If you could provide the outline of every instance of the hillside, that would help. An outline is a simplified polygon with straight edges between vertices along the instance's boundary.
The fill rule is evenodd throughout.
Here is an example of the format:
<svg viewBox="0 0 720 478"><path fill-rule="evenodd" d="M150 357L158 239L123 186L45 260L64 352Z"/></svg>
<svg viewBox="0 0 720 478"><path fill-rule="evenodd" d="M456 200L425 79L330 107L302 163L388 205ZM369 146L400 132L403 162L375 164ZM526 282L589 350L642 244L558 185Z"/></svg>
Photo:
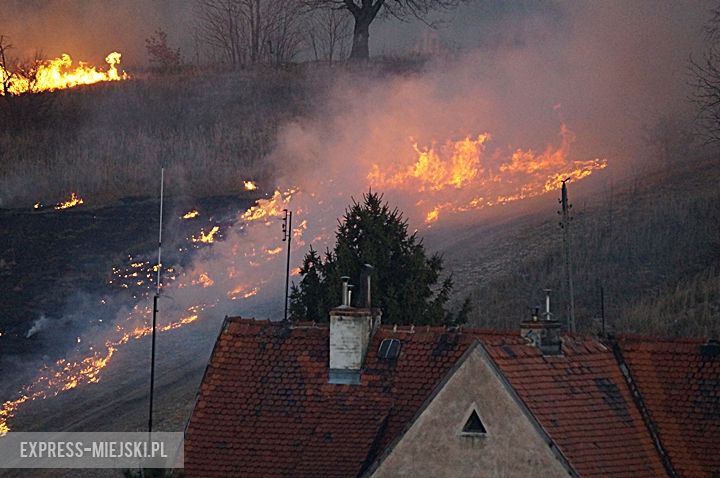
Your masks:
<svg viewBox="0 0 720 478"><path fill-rule="evenodd" d="M659 167L644 175L607 184L592 194L583 194L583 185L570 185L574 216L572 233L576 315L579 331L592 332L600 328L600 288L604 288L606 320L609 330L657 335L680 336L689 335L704 336L720 334L720 298L718 282L720 259L720 174L715 158L707 155L698 159L679 161L667 167ZM541 303L544 288L553 289L553 311L564 321L566 304L562 254L562 233L558 225L556 194L548 194L545 209L518 218L469 228L461 239L444 248L447 264L454 272L459 286L458 299L469 293L475 308L470 319L473 325L512 328L530 313L530 308Z"/></svg>

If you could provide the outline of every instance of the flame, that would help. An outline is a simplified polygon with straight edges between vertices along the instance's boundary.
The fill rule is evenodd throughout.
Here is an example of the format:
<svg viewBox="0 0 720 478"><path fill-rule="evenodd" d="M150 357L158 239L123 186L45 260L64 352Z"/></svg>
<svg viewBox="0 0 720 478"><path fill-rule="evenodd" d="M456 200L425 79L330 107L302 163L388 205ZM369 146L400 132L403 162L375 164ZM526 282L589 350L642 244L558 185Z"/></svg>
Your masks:
<svg viewBox="0 0 720 478"><path fill-rule="evenodd" d="M270 256L279 254L284 249L280 246L277 247L272 249L267 249L266 252Z"/></svg>
<svg viewBox="0 0 720 478"><path fill-rule="evenodd" d="M60 359L50 366L45 366L40 372L39 376L29 385L24 388L18 399L5 401L0 409L0 437L11 431L7 421L14 416L19 406L28 401L33 401L39 399L46 399L75 388L82 384L99 383L102 370L108 365L118 348L133 339L139 339L152 333L152 328L148 320L152 313L150 307L140 307L136 305L128 316L128 320L143 318L143 323L126 332L121 324L115 326L116 338L106 340L104 344L104 351L94 351L86 357L76 360ZM161 333L176 329L196 321L199 317L198 312L204 309L201 305L187 308L189 313L178 320L156 328L156 331Z"/></svg>
<svg viewBox="0 0 720 478"><path fill-rule="evenodd" d="M257 188L257 186L255 182L251 180L248 180L244 181L244 188L246 191L250 191L258 189Z"/></svg>
<svg viewBox="0 0 720 478"><path fill-rule="evenodd" d="M68 54L63 54L57 58L41 62L37 67L36 72L31 79L18 72L13 72L0 68L0 82L9 84L8 93L12 95L19 95L25 93L36 93L70 88L80 85L86 85L100 82L125 80L129 78L126 72L120 73L117 68L121 60L121 54L117 52L111 52L104 60L110 66L106 71L99 70L95 67L92 67L81 61L75 67L71 58ZM0 89L0 96L5 93Z"/></svg>
<svg viewBox="0 0 720 478"><path fill-rule="evenodd" d="M213 279L209 277L208 273L202 272L197 280L192 282L193 285L200 285L204 288L212 287L211 286L215 283Z"/></svg>
<svg viewBox="0 0 720 478"><path fill-rule="evenodd" d="M184 214L181 218L185 220L194 218L199 216L200 215L199 211L195 210L191 210Z"/></svg>
<svg viewBox="0 0 720 478"><path fill-rule="evenodd" d="M195 243L205 243L210 244L215 241L215 236L219 231L219 226L213 226L211 230L207 234L201 229L199 236L192 236L191 240Z"/></svg>
<svg viewBox="0 0 720 478"><path fill-rule="evenodd" d="M257 201L256 205L251 207L241 215L242 219L249 222L272 217L282 217L293 195L298 190L292 189L284 193L276 190L271 198Z"/></svg>
<svg viewBox="0 0 720 478"><path fill-rule="evenodd" d="M227 297L232 300L237 300L235 299L241 298L246 299L255 296L260 290L256 287L249 288L245 285L239 285L232 290L227 293Z"/></svg>
<svg viewBox="0 0 720 478"><path fill-rule="evenodd" d="M486 133L456 141L449 141L442 147L432 146L424 148L412 143L414 153L412 163L383 169L376 162L370 166L367 178L373 188L397 190L419 194L420 198L416 203L427 225L438 221L443 211L454 212L464 212L534 197L560 188L564 179L582 179L607 166L607 161L603 159L583 160L569 160L571 144L575 141L575 135L564 123L559 131L560 142L558 146L548 145L543 152L537 152L532 149L517 149L506 156L498 150L488 154L486 150L490 135Z"/></svg>
<svg viewBox="0 0 720 478"><path fill-rule="evenodd" d="M61 210L71 208L79 205L84 204L84 199L80 197L74 192L72 192L70 197L67 201L59 203L55 206L55 210Z"/></svg>
<svg viewBox="0 0 720 478"><path fill-rule="evenodd" d="M113 328L109 330L110 337L106 339L96 348L90 347L89 351L74 358L63 358L42 368L34 380L22 388L17 397L3 403L0 409L0 435L11 430L8 422L15 414L18 408L26 402L53 397L86 384L97 383L101 380L102 372L108 365L122 345L151 334L152 306L136 304L125 318L118 318ZM127 265L113 268L109 284L117 284L122 288L147 297L159 266L153 262L127 255ZM256 205L241 215L247 225L255 220L257 229L271 231L264 227L268 219L281 216L296 190L276 191L271 198L256 201ZM163 288L175 282L176 287L197 287L208 288L218 283L207 271L201 270L176 271L172 266L165 270L167 274L163 281ZM213 307L219 302L219 298L208 305L195 305L188 307L179 319L157 327L158 333L177 329L200 320L205 307ZM283 250L250 245L241 250L234 250L232 255L242 261L245 266L253 262L253 258L264 253L268 257L273 257ZM260 286L268 280L260 277L256 284L248 283L237 286L226 294L226 298L231 300L248 299L259 294ZM192 236L189 241L213 244L220 229L218 225L206 232L202 229L198 236ZM228 280L244 269L242 264L231 263L226 266ZM294 230L294 234L304 231L302 227ZM81 340L86 348L91 341Z"/></svg>

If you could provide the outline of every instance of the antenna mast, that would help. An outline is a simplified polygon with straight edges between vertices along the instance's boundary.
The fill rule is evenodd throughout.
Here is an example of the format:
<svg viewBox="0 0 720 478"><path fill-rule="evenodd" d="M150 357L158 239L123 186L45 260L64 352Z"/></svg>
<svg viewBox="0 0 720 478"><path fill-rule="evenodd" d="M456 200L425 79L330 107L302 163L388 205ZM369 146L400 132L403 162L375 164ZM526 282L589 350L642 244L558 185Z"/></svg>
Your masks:
<svg viewBox="0 0 720 478"><path fill-rule="evenodd" d="M161 252L162 236L163 214L164 184L164 168L161 168L160 202L159 223L158 255L157 266L157 271L156 292L153 298L152 336L151 355L150 386L149 407L148 432L152 433L153 413L154 377L155 367L156 333L156 323L158 308L158 301L161 290Z"/></svg>
<svg viewBox="0 0 720 478"><path fill-rule="evenodd" d="M289 275L290 273L290 259L292 235L292 212L287 209L284 209L285 217L284 215L282 228L283 236L283 241L288 241L287 254L286 277L284 307L284 320L287 320L288 316Z"/></svg>
<svg viewBox="0 0 720 478"><path fill-rule="evenodd" d="M561 198L559 201L561 205L561 211L560 212L562 219L559 226L563 229L563 243L565 263L565 270L568 298L568 306L567 326L569 331L573 333L576 332L574 297L572 274L571 249L570 223L572 219L570 212L572 205L568 203L568 195L566 183L571 179L569 178L562 180Z"/></svg>

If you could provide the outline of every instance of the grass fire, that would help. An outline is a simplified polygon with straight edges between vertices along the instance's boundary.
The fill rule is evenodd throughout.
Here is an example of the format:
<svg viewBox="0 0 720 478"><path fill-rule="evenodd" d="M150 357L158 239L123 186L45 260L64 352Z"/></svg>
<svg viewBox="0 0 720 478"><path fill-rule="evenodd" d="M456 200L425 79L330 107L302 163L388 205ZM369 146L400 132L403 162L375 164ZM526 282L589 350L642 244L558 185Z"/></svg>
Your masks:
<svg viewBox="0 0 720 478"><path fill-rule="evenodd" d="M335 476L391 476L406 463L429 475L512 474L516 450L531 450L534 475L608 476L618 469L602 464L589 471L577 447L593 441L593 462L641 458L646 476L689 476L661 421L675 411L652 409L661 390L682 390L676 403L691 404L707 426L688 425L695 443L720 441L714 397L718 396L717 338L720 333L720 198L718 78L720 69L720 3L688 6L671 0L603 3L367 0L142 2L10 2L0 17L0 290L0 446L17 432L185 431L188 476L211 476L231 450L251 475L322 475L335 449L351 458L330 465ZM671 386L668 366L651 378L664 384L650 387L637 377L681 349L703 366ZM537 407L569 402L584 411L550 418ZM688 459L711 474L720 472L710 452ZM426 449L414 433L437 437L445 455ZM624 446L611 444L598 424L611 423ZM275 420L284 420L291 443L271 435ZM470 456L468 445L481 443L492 453ZM298 443L311 443L317 453L311 461ZM507 424L522 422L523 434L508 434ZM337 351L346 338L359 355ZM486 376L491 381L481 387L465 376ZM321 418L307 416L307 410L328 410Z"/></svg>
<svg viewBox="0 0 720 478"><path fill-rule="evenodd" d="M37 60L28 68L19 67L14 70L8 69L4 60L0 66L0 83L3 87L0 91L0 95L19 95L27 93L33 93L48 92L109 81L119 81L129 79L129 74L118 70L122 55L116 51L108 54L105 60L108 66L106 71L88 65L80 60L75 66L69 54L63 54L57 58L49 60Z"/></svg>

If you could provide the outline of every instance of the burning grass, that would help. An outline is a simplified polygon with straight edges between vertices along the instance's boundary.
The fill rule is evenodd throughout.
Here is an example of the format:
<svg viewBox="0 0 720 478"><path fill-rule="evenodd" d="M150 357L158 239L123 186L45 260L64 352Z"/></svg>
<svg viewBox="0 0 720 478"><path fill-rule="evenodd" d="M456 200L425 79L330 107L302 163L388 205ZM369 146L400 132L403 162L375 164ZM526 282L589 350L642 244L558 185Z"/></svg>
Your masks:
<svg viewBox="0 0 720 478"><path fill-rule="evenodd" d="M167 189L199 197L241 193L251 197L272 173L269 165L261 161L272 150L278 126L305 112L306 98L313 96L314 85L303 78L291 78L287 75L257 72L237 75L183 73L173 77L139 79L91 89L71 89L56 93L15 97L11 103L0 101L0 120L9 126L0 130L0 149L8 160L0 165L0 207L29 207L36 203L48 204L70 191L83 191L97 206L128 196L145 196L156 188L158 171L163 164L168 170Z"/></svg>
<svg viewBox="0 0 720 478"><path fill-rule="evenodd" d="M88 65L81 60L76 66L69 54L63 54L58 58L37 62L32 68L32 74L27 74L21 71L9 71L0 66L0 84L7 86L7 94L12 95L19 95L27 93L49 92L102 82L127 80L130 76L126 73L118 70L122 55L118 52L112 52L104 59L108 66L106 71ZM5 95L4 89L0 89L0 95Z"/></svg>

